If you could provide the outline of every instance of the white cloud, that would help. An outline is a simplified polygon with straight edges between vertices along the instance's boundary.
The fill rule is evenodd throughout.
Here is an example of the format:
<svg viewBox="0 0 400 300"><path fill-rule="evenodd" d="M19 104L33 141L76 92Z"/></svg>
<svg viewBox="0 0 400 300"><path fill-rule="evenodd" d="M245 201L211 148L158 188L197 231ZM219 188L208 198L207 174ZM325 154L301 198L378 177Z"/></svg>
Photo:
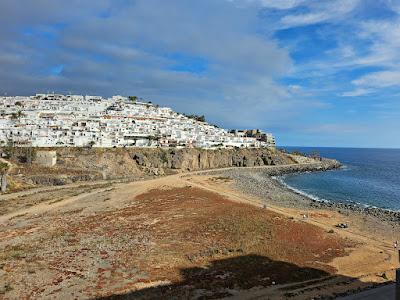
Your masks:
<svg viewBox="0 0 400 300"><path fill-rule="evenodd" d="M317 1L309 0L227 0L227 1L236 3L244 6L252 4L253 5L257 5L264 8L280 10L286 12L279 18L279 24L268 24L276 29L280 29L314 24L323 22L340 20L346 16L357 7L361 0L321 0ZM297 12L296 8L300 7L306 12Z"/></svg>
<svg viewBox="0 0 400 300"><path fill-rule="evenodd" d="M329 15L325 13L310 13L308 14L290 15L283 17L281 21L284 26L292 27L313 24L321 22L327 20L329 17Z"/></svg>
<svg viewBox="0 0 400 300"><path fill-rule="evenodd" d="M349 1L347 6L341 6L342 1L332 1L339 9L330 14L322 5L320 10L315 8L308 13L297 15L287 15L284 19L289 27L304 24L309 24L326 20L338 23L339 21L348 28L350 35L328 29L318 33L332 39L339 45L335 48L327 50L320 59L309 61L303 64L295 66L296 76L303 76L307 78L331 78L332 83L336 81L340 73L365 67L375 67L385 70L378 72L374 70L350 82L355 86L352 90L344 92L338 95L345 97L355 97L373 94L380 89L391 87L400 87L399 75L400 71L400 15L393 16L389 19L379 19L357 22L350 18L345 18L360 5L366 5L365 10L369 5L355 1ZM399 4L389 0L383 2L393 8L393 12L400 14L400 10L396 10Z"/></svg>
<svg viewBox="0 0 400 300"><path fill-rule="evenodd" d="M344 18L348 14L354 10L357 6L361 0L331 0L333 1L307 2L307 6L309 11L305 13L298 13L286 15L281 19L281 24L285 27L292 27L308 25L324 22L335 21Z"/></svg>
<svg viewBox="0 0 400 300"><path fill-rule="evenodd" d="M364 96L370 94L374 92L374 90L370 89L359 88L352 91L345 92L340 95L343 97L353 97Z"/></svg>
<svg viewBox="0 0 400 300"><path fill-rule="evenodd" d="M355 60L355 63L361 65L393 67L400 64L400 58L398 54L400 50L400 19L398 18L389 22L387 21L374 21L362 23L360 28L359 37L371 43L367 53Z"/></svg>
<svg viewBox="0 0 400 300"><path fill-rule="evenodd" d="M398 0L387 0L386 3L392 10L393 11L399 14L400 14L400 2L399 4Z"/></svg>
<svg viewBox="0 0 400 300"><path fill-rule="evenodd" d="M377 72L368 74L358 79L352 81L352 83L358 86L370 87L379 88L391 87L395 86L400 87L400 71L383 71L381 72Z"/></svg>
<svg viewBox="0 0 400 300"><path fill-rule="evenodd" d="M235 126L257 124L266 126L290 114L292 101L286 88L278 83L277 79L286 74L292 65L287 49L280 47L277 41L259 34L257 26L259 7L238 8L227 1L204 0L200 2L181 0L162 1L156 0L136 1L104 18L98 16L115 1L102 1L98 6L92 2L93 12L79 9L79 3L74 6L63 6L64 14L58 18L67 25L54 33L57 38L49 42L41 40L36 36L29 37L17 36L24 41L24 45L14 43L15 37L3 38L0 47L0 79L2 83L0 93L17 94L31 94L41 91L53 91L109 95L118 94L143 96L161 104L171 106L180 111L189 111L206 114L212 120ZM15 18L11 27L5 26L0 2L0 27L13 30L17 28L47 26L55 21L47 16L55 15L55 5L52 0L39 0L34 4L27 3L21 19L17 3L8 0L7 9ZM182 63L173 55L189 57L187 65L193 57L205 60L206 70L200 74L185 71L177 72L170 67ZM53 65L64 64L63 73L56 77L46 73ZM5 53L14 53L16 58L23 58L23 63L14 61L14 57L6 56ZM265 120L265 114L270 111L280 112L269 117ZM245 110L247 118L242 118ZM47 49L47 43L53 43Z"/></svg>
<svg viewBox="0 0 400 300"><path fill-rule="evenodd" d="M306 1L304 0L247 0L247 2L255 2L260 4L265 7L279 9L291 9L296 7L304 3Z"/></svg>

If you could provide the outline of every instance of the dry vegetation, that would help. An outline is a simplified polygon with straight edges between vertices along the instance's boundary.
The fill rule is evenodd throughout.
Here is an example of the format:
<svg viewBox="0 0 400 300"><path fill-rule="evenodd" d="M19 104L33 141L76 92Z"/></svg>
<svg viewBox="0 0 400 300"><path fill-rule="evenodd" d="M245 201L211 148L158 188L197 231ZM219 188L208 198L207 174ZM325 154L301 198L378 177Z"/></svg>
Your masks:
<svg viewBox="0 0 400 300"><path fill-rule="evenodd" d="M84 206L61 213L51 212L44 221L38 216L29 217L23 216L10 220L8 229L0 233L1 247L0 265L2 274L0 281L0 291L5 297L18 298L55 297L60 298L86 298L124 294L139 298L181 298L198 296L213 298L230 295L233 290L249 289L256 286L266 287L323 278L335 273L335 269L326 264L335 257L347 255L346 249L355 245L351 242L326 232L318 227L259 208L244 204L232 202L217 194L193 187L153 189L134 198L127 206L106 209L110 197L105 193L97 197L97 204L105 208L95 213L85 210Z"/></svg>
<svg viewBox="0 0 400 300"><path fill-rule="evenodd" d="M18 195L16 194L15 196L11 195L7 198L0 201L0 216L37 205L41 203L47 202L51 204L61 201L66 198L75 196L101 188L107 187L111 185L110 183L100 183L98 184L84 185L86 184L79 185L73 188L69 187L51 190L44 192L35 192Z"/></svg>

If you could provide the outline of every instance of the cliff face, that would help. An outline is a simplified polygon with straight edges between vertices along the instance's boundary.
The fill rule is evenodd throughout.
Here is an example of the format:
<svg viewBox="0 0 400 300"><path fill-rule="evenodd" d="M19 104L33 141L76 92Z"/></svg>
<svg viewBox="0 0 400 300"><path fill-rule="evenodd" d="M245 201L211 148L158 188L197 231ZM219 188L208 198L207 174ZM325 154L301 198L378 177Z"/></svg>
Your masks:
<svg viewBox="0 0 400 300"><path fill-rule="evenodd" d="M169 150L155 149L153 150L143 149L139 151L130 151L131 158L142 168L156 168L166 170L188 171L230 167L246 167L270 165L293 163L291 159L279 151L266 149L251 149L229 150L231 149L217 150L187 149L177 149Z"/></svg>
<svg viewBox="0 0 400 300"><path fill-rule="evenodd" d="M227 149L215 150L193 149L129 148L105 149L103 148L59 148L50 150L57 150L57 165L51 168L41 167L36 164L19 163L14 159L15 166L13 177L19 182L37 185L59 185L79 181L85 181L105 179L136 179L148 176L153 176L192 171L231 167L248 167L274 165L297 164L296 159L275 149ZM16 151L24 151L20 149Z"/></svg>
<svg viewBox="0 0 400 300"><path fill-rule="evenodd" d="M293 163L292 159L286 155L274 149L244 149L232 150L228 149L220 150L186 149L148 149L144 148L106 149L70 149L67 148L58 150L58 166L62 166L75 169L78 168L99 172L106 178L116 178L143 175L161 175L181 172L228 167L246 167L270 165L276 165Z"/></svg>
<svg viewBox="0 0 400 300"><path fill-rule="evenodd" d="M18 182L36 185L59 185L79 181L86 181L104 179L118 179L122 178L135 179L150 175L160 175L199 170L232 167L245 167L286 164L295 162L289 156L274 149L226 149L220 150L186 149L134 148L118 148L114 149L96 148L67 148L45 149L40 150L53 150L57 152L57 165L50 168L41 166L34 162L33 164L25 163L26 148L15 148L12 161L15 167L11 176Z"/></svg>

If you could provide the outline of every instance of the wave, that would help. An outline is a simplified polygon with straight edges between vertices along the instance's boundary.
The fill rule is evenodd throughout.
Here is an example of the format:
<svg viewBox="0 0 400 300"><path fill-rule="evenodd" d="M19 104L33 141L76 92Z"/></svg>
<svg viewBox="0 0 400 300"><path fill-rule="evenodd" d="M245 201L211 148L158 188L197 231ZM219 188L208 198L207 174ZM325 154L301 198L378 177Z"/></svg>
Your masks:
<svg viewBox="0 0 400 300"><path fill-rule="evenodd" d="M298 194L306 197L319 202L324 202L328 203L332 201L325 199L324 199L312 194L310 194L304 191L293 187L289 185L284 181L285 175L281 176L272 176L273 179L277 181L282 185L288 189Z"/></svg>
<svg viewBox="0 0 400 300"><path fill-rule="evenodd" d="M280 176L271 176L271 178L275 180L281 184L281 185L297 194L308 198L315 201L326 203L341 203L345 205L352 205L356 207L357 206L362 208L371 209L376 209L389 212L400 212L400 210L392 209L381 207L375 206L377 205L368 204L350 200L335 200L335 201L322 198L299 189L292 186L291 186L284 181L284 178L288 176L289 175L282 175Z"/></svg>
<svg viewBox="0 0 400 300"><path fill-rule="evenodd" d="M339 169L344 171L348 171L353 169L348 165L342 165Z"/></svg>

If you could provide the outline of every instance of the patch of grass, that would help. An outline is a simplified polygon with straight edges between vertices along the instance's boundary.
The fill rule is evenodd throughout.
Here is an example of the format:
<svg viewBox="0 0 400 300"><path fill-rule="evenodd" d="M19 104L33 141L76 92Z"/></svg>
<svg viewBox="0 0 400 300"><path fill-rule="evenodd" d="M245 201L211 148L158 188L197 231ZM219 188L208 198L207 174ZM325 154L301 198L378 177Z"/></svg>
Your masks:
<svg viewBox="0 0 400 300"><path fill-rule="evenodd" d="M63 198L58 198L48 203L48 205L50 205L61 201L65 199Z"/></svg>
<svg viewBox="0 0 400 300"><path fill-rule="evenodd" d="M14 288L10 285L12 284L6 283L3 288L0 289L0 294L4 294L3 295L8 292L12 291Z"/></svg>
<svg viewBox="0 0 400 300"><path fill-rule="evenodd" d="M160 149L160 158L163 163L168 163L168 155L167 151L166 151L162 149Z"/></svg>
<svg viewBox="0 0 400 300"><path fill-rule="evenodd" d="M4 250L0 255L0 260L16 260L27 257L26 256L26 254L29 250L29 247L28 247L24 245L13 245L15 246L10 246L5 248Z"/></svg>
<svg viewBox="0 0 400 300"><path fill-rule="evenodd" d="M228 236L232 246L236 249L242 249L247 252L257 250L260 246L260 241L264 240L267 237L271 236L271 232L268 224L258 219L251 218L238 214L233 213L233 214L224 218L219 219L209 227L209 231L215 231L224 234L227 238Z"/></svg>
<svg viewBox="0 0 400 300"><path fill-rule="evenodd" d="M64 237L66 235L64 231L65 230L63 230L59 228L54 230L50 233L50 237L48 237L52 240L58 239Z"/></svg>
<svg viewBox="0 0 400 300"><path fill-rule="evenodd" d="M220 176L216 177L212 177L211 180L214 181L221 181L228 182L232 181L232 179L228 177Z"/></svg>
<svg viewBox="0 0 400 300"><path fill-rule="evenodd" d="M13 220L17 218L19 218L28 214L26 213L22 214L19 214L14 216L9 219L9 220Z"/></svg>

